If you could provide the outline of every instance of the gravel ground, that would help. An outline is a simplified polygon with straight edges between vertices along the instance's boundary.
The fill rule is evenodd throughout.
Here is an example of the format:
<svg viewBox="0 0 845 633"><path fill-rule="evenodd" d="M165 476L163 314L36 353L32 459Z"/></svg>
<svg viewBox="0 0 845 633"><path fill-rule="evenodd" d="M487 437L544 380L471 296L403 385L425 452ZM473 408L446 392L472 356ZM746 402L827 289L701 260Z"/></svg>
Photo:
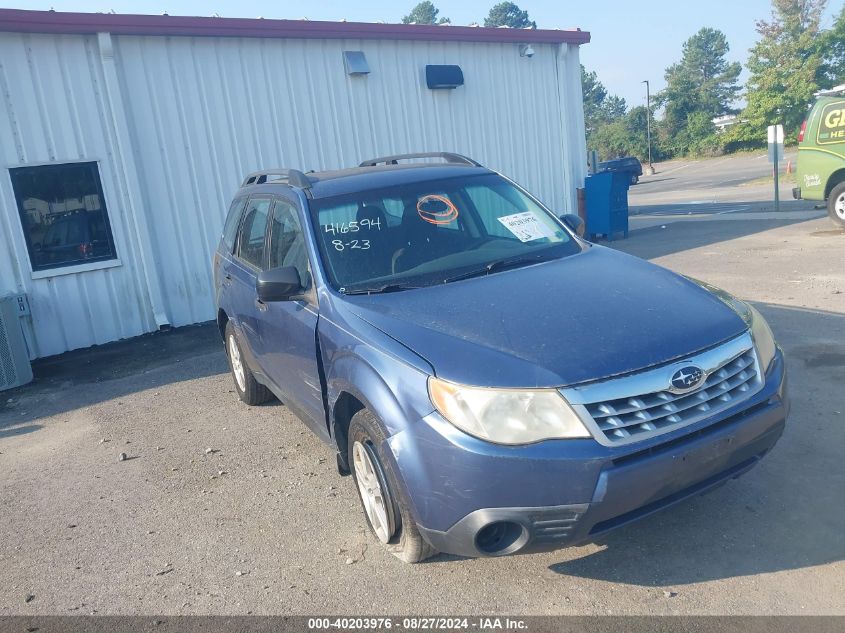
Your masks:
<svg viewBox="0 0 845 633"><path fill-rule="evenodd" d="M788 428L778 447L754 470L728 485L609 535L604 542L550 553L476 560L441 556L419 566L407 566L382 551L366 531L351 479L337 475L333 454L278 402L251 409L237 402L214 327L187 328L39 363L37 384L2 395L0 425L0 614L302 614L306 613L427 614L845 614L845 461L842 456L845 433L845 273L841 267L845 232L832 229L827 220L717 219L675 223L639 230L613 245L681 272L709 281L752 301L765 313L787 354L793 406Z"/></svg>

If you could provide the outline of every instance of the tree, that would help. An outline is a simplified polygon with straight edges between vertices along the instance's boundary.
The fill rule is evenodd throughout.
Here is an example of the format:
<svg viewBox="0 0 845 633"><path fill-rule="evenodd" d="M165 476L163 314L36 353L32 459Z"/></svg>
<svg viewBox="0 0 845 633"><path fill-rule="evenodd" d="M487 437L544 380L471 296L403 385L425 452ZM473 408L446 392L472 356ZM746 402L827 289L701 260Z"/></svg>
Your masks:
<svg viewBox="0 0 845 633"><path fill-rule="evenodd" d="M583 100L585 127L588 138L600 123L602 107L607 95L607 90L598 79L595 71L587 72L584 66L581 64L581 76Z"/></svg>
<svg viewBox="0 0 845 633"><path fill-rule="evenodd" d="M821 19L826 0L774 0L771 21L758 21L757 30L761 37L751 50L747 64L750 74L747 84L747 105L741 116L742 122L732 127L727 134L731 140L744 144L759 145L765 142L767 125L783 123L788 140L794 140L807 108L819 86L817 82L822 73L822 54L819 48Z"/></svg>
<svg viewBox="0 0 845 633"><path fill-rule="evenodd" d="M450 22L449 18L442 17L438 19L439 10L435 6L430 0L423 0L414 7L408 15L402 18L403 24L427 24L431 25L438 24L442 24Z"/></svg>
<svg viewBox="0 0 845 633"><path fill-rule="evenodd" d="M655 133L662 151L668 156L697 155L715 155L723 152L725 147L725 140L722 135L717 134L716 128L709 114L700 111L689 113L680 129L670 129L665 118L657 123Z"/></svg>
<svg viewBox="0 0 845 633"><path fill-rule="evenodd" d="M684 154L713 133L712 124L703 126L702 121L710 121L713 117L729 112L740 91L737 81L742 67L738 62L728 63L726 56L730 49L725 35L721 31L710 28L702 28L684 43L681 61L668 67L665 74L667 87L656 96L656 104L665 108L662 125L671 144L673 153ZM696 123L690 128L691 120Z"/></svg>
<svg viewBox="0 0 845 633"><path fill-rule="evenodd" d="M627 104L625 99L616 95L608 95L602 104L601 113L602 117L607 120L615 120L625 115L627 108Z"/></svg>
<svg viewBox="0 0 845 633"><path fill-rule="evenodd" d="M845 6L843 6L831 30L825 31L819 39L819 47L823 60L817 82L822 88L830 88L845 83Z"/></svg>
<svg viewBox="0 0 845 633"><path fill-rule="evenodd" d="M492 7L484 23L484 27L492 27L507 26L513 28L537 28L536 22L530 20L527 11L521 10L514 2L505 1L497 4Z"/></svg>
<svg viewBox="0 0 845 633"><path fill-rule="evenodd" d="M627 108L625 100L615 95L608 95L607 88L599 81L595 71L588 72L581 64L581 75L585 124L588 146L592 148L593 136L599 128L624 116Z"/></svg>
<svg viewBox="0 0 845 633"><path fill-rule="evenodd" d="M644 162L648 157L647 130L647 120L648 114L645 106L638 106L633 108L625 115L601 126L594 132L591 146L597 150L602 160L631 155L639 158ZM652 151L653 157L658 158L662 156L660 148L655 144L653 139ZM652 128L654 123L652 118Z"/></svg>

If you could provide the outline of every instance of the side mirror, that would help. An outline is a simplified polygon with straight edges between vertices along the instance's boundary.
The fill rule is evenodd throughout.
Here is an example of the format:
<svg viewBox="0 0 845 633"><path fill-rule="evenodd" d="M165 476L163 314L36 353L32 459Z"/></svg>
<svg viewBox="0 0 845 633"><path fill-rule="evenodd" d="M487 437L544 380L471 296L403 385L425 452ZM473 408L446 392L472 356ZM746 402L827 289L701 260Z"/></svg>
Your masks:
<svg viewBox="0 0 845 633"><path fill-rule="evenodd" d="M585 227L584 222L577 214L565 214L558 217L562 222L580 237L584 237Z"/></svg>
<svg viewBox="0 0 845 633"><path fill-rule="evenodd" d="M258 299L264 302L286 301L301 293L302 289L301 279L298 270L292 266L284 266L260 272L256 281L256 287Z"/></svg>

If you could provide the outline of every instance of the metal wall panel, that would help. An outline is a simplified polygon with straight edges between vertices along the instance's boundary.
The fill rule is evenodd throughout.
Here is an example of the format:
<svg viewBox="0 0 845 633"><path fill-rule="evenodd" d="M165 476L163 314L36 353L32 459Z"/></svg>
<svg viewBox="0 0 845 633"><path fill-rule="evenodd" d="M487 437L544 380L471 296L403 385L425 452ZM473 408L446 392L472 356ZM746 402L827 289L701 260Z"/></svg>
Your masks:
<svg viewBox="0 0 845 633"><path fill-rule="evenodd" d="M583 178L584 165L565 165L566 143L573 146L572 156L585 159L582 118L580 138L564 138L564 132L580 128L566 122L581 110L580 86L566 74L566 83L559 91L557 45L536 45L534 58L520 58L516 44L138 37L116 37L116 48L146 207L151 216L168 309L174 326L213 318L213 296L208 267L229 201L245 173L264 167L285 166L320 170L354 165L364 158L383 154L445 150L465 153L509 175L561 211L574 210L576 182ZM455 90L429 91L422 80L425 64L460 64L467 84ZM371 69L369 76L346 76L342 56L344 50L364 50ZM575 69L578 83L577 47L564 48L565 74Z"/></svg>
<svg viewBox="0 0 845 633"><path fill-rule="evenodd" d="M6 166L68 158L101 159L101 176L123 267L32 281L7 172L0 186L0 247L8 243L8 255L0 248L0 290L24 290L32 296L37 355L45 355L157 329L148 286L160 287L166 321L177 326L214 318L210 262L231 197L246 173L262 168L284 166L320 170L354 165L368 157L413 151L453 151L463 153L515 179L559 212L575 211L575 187L582 186L586 165L577 45L534 44L534 58L520 57L517 44L413 41L297 40L189 37L115 36L111 39L77 36L22 36L0 33L0 82L8 82L10 98L0 110L0 153ZM428 90L423 77L425 64L459 64L464 71L465 85L455 90ZM138 213L144 213L155 267L154 279L146 281L138 247ZM364 76L346 76L342 55L343 50L364 50L372 73ZM105 87L100 47L113 41L118 85ZM138 184L137 194L128 200L133 177ZM120 122L121 114L127 128L124 142Z"/></svg>
<svg viewBox="0 0 845 633"><path fill-rule="evenodd" d="M39 357L141 334L154 328L136 264L136 246L130 227L133 219L125 214L125 192L121 185L121 162L116 160L113 136L108 123L108 107L102 96L102 75L96 38L80 36L25 35L0 33L0 165L4 173L0 174L0 293L23 292L28 294L32 315L27 338L31 356ZM79 160L99 160L100 173L120 266L77 274L64 274L42 279L33 279L8 169L15 166Z"/></svg>

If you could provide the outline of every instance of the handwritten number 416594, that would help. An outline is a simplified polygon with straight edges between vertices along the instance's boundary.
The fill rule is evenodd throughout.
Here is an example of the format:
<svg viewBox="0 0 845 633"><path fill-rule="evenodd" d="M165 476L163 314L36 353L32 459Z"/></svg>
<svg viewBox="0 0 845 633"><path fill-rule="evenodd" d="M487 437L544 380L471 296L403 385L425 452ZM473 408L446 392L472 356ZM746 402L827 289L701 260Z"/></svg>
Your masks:
<svg viewBox="0 0 845 633"><path fill-rule="evenodd" d="M337 234L341 234L354 233L363 230L381 230L381 225L380 218L369 219L365 218L360 220L354 220L349 222L331 223L324 225L324 229L326 233Z"/></svg>

